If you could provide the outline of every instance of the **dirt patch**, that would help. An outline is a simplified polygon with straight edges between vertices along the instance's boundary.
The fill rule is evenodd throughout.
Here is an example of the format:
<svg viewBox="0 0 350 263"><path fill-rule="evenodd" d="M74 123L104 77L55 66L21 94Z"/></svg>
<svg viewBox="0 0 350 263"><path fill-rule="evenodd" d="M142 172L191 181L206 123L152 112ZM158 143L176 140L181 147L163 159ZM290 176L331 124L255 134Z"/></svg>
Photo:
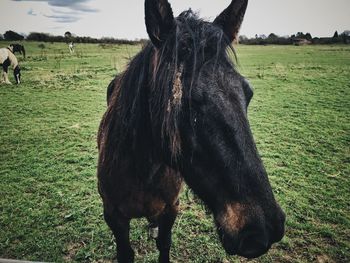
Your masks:
<svg viewBox="0 0 350 263"><path fill-rule="evenodd" d="M317 255L316 262L319 263L334 263L336 262L329 257L330 256L324 255L319 255L318 257Z"/></svg>
<svg viewBox="0 0 350 263"><path fill-rule="evenodd" d="M70 243L72 244L68 244L64 251L65 255L63 258L65 262L72 262L74 260L75 256L80 248L83 247L83 244L77 243Z"/></svg>

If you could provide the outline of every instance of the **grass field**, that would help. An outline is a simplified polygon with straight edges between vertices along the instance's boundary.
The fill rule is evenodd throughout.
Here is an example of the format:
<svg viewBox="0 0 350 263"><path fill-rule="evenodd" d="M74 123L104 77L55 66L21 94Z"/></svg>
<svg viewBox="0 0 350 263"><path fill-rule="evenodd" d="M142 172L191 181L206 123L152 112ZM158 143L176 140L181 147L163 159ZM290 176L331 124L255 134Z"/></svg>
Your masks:
<svg viewBox="0 0 350 263"><path fill-rule="evenodd" d="M140 46L77 45L75 54L70 56L66 44L25 43L28 55L26 60L20 59L23 83L19 86L0 84L0 258L6 258L58 262L104 262L114 257L114 240L103 219L101 202L96 189L96 134L98 125L105 108L106 87L117 71L121 71L129 59L139 50ZM266 255L251 262L350 262L350 46L238 46L239 71L248 78L255 88L255 94L249 110L250 123L277 199L287 214L286 237ZM219 243L211 218L193 195L184 191L181 200L181 210L173 229L173 245L171 256L174 262L246 262L242 258L226 256ZM136 254L136 262L156 262L158 254L154 242L148 239L145 220L133 221L131 235ZM14 82L12 74L10 80Z"/></svg>

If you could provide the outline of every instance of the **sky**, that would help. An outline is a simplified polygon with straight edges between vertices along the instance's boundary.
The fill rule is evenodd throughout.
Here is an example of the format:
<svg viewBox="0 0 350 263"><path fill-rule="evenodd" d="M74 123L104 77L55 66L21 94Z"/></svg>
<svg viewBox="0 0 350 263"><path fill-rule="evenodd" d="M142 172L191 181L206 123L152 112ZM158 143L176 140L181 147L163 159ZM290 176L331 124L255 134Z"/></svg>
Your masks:
<svg viewBox="0 0 350 263"><path fill-rule="evenodd" d="M0 35L9 29L17 32L27 34L31 32L43 32L55 35L63 35L67 31L79 36L104 37L111 37L135 40L133 39L147 38L144 22L144 0L0 0ZM332 36L336 30L340 33L346 30L350 30L350 0L250 0L240 34L251 37L256 35L274 33L281 36L294 34L300 31L309 32L314 36ZM170 0L175 16L191 7L195 11L199 11L201 17L211 21L230 4L231 0Z"/></svg>

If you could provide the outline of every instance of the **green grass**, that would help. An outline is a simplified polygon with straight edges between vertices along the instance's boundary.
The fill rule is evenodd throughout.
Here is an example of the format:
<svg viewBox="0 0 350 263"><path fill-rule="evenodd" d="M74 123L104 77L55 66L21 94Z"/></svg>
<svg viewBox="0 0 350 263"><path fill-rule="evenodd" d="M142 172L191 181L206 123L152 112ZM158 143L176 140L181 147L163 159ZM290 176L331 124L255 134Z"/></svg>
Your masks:
<svg viewBox="0 0 350 263"><path fill-rule="evenodd" d="M61 262L67 261L90 262L104 262L114 257L114 243L113 238L103 219L101 202L96 189L96 134L98 125L105 108L106 87L117 71L121 71L129 59L139 50L140 46L121 46L77 45L75 55L69 55L67 45L46 43L42 50L37 42L25 43L28 55L27 60L20 59L23 83L19 86L0 84L0 257L19 259ZM309 46L305 47L283 46L241 46L237 49L240 72L248 78L255 88L255 94L249 109L250 123L277 199L287 214L286 237L272 248L268 254L252 262L350 262L350 164L349 146L350 138L350 46ZM171 255L174 262L246 262L242 258L226 256L218 241L211 216L206 214L200 203L190 194L182 193L181 210L173 229L174 239ZM131 235L137 262L156 262L157 252L154 242L148 239L145 220L133 220ZM8 43L0 42L4 47ZM10 80L14 81L11 73Z"/></svg>

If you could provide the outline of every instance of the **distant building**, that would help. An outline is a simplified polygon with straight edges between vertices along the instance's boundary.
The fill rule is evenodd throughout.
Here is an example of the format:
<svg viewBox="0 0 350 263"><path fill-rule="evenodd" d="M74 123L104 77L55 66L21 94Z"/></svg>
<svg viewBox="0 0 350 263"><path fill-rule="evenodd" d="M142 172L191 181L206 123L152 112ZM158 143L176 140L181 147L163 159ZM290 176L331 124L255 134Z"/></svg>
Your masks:
<svg viewBox="0 0 350 263"><path fill-rule="evenodd" d="M294 45L298 46L303 45L308 45L312 43L312 42L306 39L302 38L293 38L293 40L292 40Z"/></svg>

